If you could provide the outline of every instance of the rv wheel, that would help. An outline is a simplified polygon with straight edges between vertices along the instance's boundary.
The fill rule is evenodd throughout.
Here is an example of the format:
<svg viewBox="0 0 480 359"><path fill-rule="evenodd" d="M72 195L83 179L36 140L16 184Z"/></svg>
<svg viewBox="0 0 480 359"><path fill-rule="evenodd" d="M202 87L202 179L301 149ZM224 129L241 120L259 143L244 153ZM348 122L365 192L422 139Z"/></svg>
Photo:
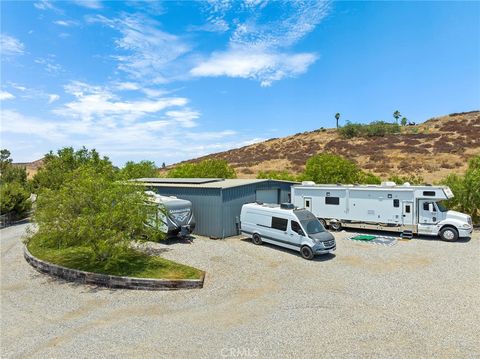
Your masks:
<svg viewBox="0 0 480 359"><path fill-rule="evenodd" d="M324 228L328 228L327 227L326 221L322 218L319 218L320 223L321 223Z"/></svg>
<svg viewBox="0 0 480 359"><path fill-rule="evenodd" d="M313 259L314 258L314 254L311 248L307 246L303 246L302 248L301 246L300 252L303 258L309 260Z"/></svg>
<svg viewBox="0 0 480 359"><path fill-rule="evenodd" d="M262 240L259 234L254 234L252 237L252 242L257 245L261 245L262 244Z"/></svg>
<svg viewBox="0 0 480 359"><path fill-rule="evenodd" d="M442 229L439 234L441 239L445 241L456 241L458 238L458 232L455 228L451 227L446 227Z"/></svg>
<svg viewBox="0 0 480 359"><path fill-rule="evenodd" d="M340 222L334 221L336 222L330 222L330 228L336 231L339 231L342 227Z"/></svg>

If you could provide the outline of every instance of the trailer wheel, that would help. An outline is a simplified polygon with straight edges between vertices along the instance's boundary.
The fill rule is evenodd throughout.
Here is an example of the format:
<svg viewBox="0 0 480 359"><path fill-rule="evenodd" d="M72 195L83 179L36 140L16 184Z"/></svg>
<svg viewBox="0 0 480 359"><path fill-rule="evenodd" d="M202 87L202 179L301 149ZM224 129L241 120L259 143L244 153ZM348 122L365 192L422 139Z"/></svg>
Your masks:
<svg viewBox="0 0 480 359"><path fill-rule="evenodd" d="M252 242L257 245L261 245L262 244L262 240L259 234L255 233L256 234L253 234L252 238Z"/></svg>
<svg viewBox="0 0 480 359"><path fill-rule="evenodd" d="M300 252L303 258L309 260L313 259L314 258L314 254L311 248L305 245L301 247Z"/></svg>
<svg viewBox="0 0 480 359"><path fill-rule="evenodd" d="M442 228L439 234L440 238L445 241L449 241L452 242L457 240L459 235L457 230L455 228L451 227L446 227Z"/></svg>
<svg viewBox="0 0 480 359"><path fill-rule="evenodd" d="M327 225L325 219L321 218L319 218L320 223L321 223L324 228L327 228Z"/></svg>
<svg viewBox="0 0 480 359"><path fill-rule="evenodd" d="M336 231L337 231L341 230L342 226L340 222L338 221L336 221L332 222L331 220L330 224L330 228Z"/></svg>

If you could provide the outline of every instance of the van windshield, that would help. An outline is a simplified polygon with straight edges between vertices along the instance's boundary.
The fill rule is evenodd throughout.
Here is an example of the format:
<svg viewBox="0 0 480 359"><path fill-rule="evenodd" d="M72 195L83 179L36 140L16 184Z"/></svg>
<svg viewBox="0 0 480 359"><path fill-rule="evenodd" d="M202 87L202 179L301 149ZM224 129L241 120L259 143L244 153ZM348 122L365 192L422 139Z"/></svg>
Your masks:
<svg viewBox="0 0 480 359"><path fill-rule="evenodd" d="M310 212L306 210L298 210L300 211L295 211L295 213L301 224L304 229L306 230L307 234L313 234L323 232L325 231L325 229L316 217Z"/></svg>

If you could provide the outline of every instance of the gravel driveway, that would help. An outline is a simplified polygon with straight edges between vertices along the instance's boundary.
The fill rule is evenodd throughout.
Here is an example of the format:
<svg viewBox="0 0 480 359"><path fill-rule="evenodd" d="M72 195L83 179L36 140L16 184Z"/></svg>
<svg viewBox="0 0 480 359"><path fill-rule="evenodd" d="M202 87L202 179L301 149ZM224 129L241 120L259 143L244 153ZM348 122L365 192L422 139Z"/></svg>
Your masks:
<svg viewBox="0 0 480 359"><path fill-rule="evenodd" d="M475 232L471 241L450 243L429 239L416 239L388 247L344 240L345 232L336 233L337 254L320 257L313 261L303 260L297 253L268 245L256 246L240 237L216 241L198 237L190 244L157 245L166 257L207 271L204 289L164 292L112 290L63 282L38 273L26 263L22 256L20 237L25 232L26 224L1 229L1 358L48 357L167 357L172 358L231 357L278 357L307 358L330 357L480 357L480 305L480 232Z"/></svg>

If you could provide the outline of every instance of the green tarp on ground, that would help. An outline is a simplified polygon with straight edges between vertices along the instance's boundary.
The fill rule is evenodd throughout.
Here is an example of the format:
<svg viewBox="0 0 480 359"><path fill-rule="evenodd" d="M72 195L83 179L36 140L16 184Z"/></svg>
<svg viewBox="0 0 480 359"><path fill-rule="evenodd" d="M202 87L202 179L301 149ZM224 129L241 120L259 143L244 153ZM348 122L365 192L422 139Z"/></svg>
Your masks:
<svg viewBox="0 0 480 359"><path fill-rule="evenodd" d="M353 240L370 241L376 238L376 236L370 235L359 235L357 236L351 237L352 241Z"/></svg>

